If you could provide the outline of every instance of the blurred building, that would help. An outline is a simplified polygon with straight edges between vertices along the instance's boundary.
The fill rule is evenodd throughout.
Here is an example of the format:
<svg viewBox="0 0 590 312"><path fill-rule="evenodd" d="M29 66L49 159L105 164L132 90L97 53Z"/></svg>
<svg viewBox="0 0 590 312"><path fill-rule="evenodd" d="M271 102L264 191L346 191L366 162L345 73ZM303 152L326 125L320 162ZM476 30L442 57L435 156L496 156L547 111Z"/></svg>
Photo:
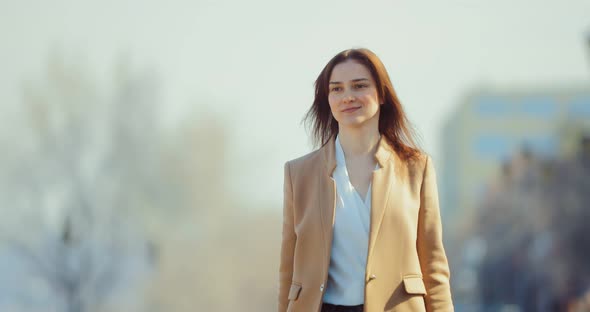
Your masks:
<svg viewBox="0 0 590 312"><path fill-rule="evenodd" d="M585 87L563 89L555 88L534 89L514 91L500 90L477 90L468 95L446 121L442 132L441 147L442 152L440 182L442 212L451 227L471 213L476 202L486 191L490 183L501 171L501 165L511 160L511 156L523 149L531 152L539 158L553 158L559 155L566 156L573 153L577 142L583 133L590 133L590 87Z"/></svg>

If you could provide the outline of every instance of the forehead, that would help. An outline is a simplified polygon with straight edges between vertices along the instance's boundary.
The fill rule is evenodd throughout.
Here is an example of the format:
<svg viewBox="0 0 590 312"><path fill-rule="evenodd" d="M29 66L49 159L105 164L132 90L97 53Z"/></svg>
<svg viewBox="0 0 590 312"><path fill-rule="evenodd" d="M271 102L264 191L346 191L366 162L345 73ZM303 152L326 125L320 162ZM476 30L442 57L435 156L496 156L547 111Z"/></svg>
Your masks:
<svg viewBox="0 0 590 312"><path fill-rule="evenodd" d="M356 79L363 78L367 79L372 80L371 72L363 65L355 61L351 60L346 61L338 64L333 68L330 78L330 82L335 81L344 82Z"/></svg>

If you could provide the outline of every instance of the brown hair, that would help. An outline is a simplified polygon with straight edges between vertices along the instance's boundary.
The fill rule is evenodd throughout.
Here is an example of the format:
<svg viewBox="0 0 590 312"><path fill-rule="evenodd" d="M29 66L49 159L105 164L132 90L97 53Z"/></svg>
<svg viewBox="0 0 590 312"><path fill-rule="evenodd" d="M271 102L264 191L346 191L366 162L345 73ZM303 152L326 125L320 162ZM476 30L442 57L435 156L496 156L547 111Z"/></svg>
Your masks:
<svg viewBox="0 0 590 312"><path fill-rule="evenodd" d="M333 118L328 101L329 81L333 68L338 64L351 59L365 66L370 72L376 84L379 99L381 103L379 122L379 133L385 137L402 159L406 161L417 156L421 150L417 143L415 131L408 120L391 82L387 71L377 55L367 49L362 48L358 49L350 49L340 52L329 61L319 75L315 83L315 97L313 103L304 118L306 124L312 123L312 133L315 146L323 146L338 133L338 122Z"/></svg>

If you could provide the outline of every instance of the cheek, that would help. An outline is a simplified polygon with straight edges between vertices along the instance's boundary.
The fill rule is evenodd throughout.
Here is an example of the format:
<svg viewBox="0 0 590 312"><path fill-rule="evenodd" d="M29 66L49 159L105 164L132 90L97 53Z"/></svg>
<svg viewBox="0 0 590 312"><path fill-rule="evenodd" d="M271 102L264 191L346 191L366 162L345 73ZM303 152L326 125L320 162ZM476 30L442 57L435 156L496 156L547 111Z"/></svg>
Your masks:
<svg viewBox="0 0 590 312"><path fill-rule="evenodd" d="M328 102L331 109L333 110L334 106L337 104L338 100L337 96L331 95L329 95L328 98Z"/></svg>
<svg viewBox="0 0 590 312"><path fill-rule="evenodd" d="M362 96L362 100L363 104L370 106L377 105L378 105L378 101L376 97L374 95L370 94L367 94Z"/></svg>

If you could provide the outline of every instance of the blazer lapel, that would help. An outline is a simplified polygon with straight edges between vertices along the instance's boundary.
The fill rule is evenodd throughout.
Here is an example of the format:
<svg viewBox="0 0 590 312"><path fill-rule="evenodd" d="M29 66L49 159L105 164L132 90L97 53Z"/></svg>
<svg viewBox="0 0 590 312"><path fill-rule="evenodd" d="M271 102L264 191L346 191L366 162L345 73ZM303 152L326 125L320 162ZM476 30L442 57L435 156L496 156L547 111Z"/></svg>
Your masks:
<svg viewBox="0 0 590 312"><path fill-rule="evenodd" d="M371 257L379 232L380 227L390 198L394 198L398 197L397 193L400 191L399 182L396 173L396 169L401 163L396 153L388 143L386 138L382 135L375 156L380 168L374 171L372 182L372 196L371 200L370 225L369 242L367 256L367 268L366 272L371 272ZM393 205L396 201L394 200L389 206Z"/></svg>
<svg viewBox="0 0 590 312"><path fill-rule="evenodd" d="M322 232L324 240L326 256L328 265L330 260L330 254L333 235L334 218L335 214L336 198L336 186L335 181L332 177L332 173L336 167L335 148L335 139L331 138L322 148L323 152L323 161L325 166L319 176L320 194L319 199L320 215L322 228Z"/></svg>

